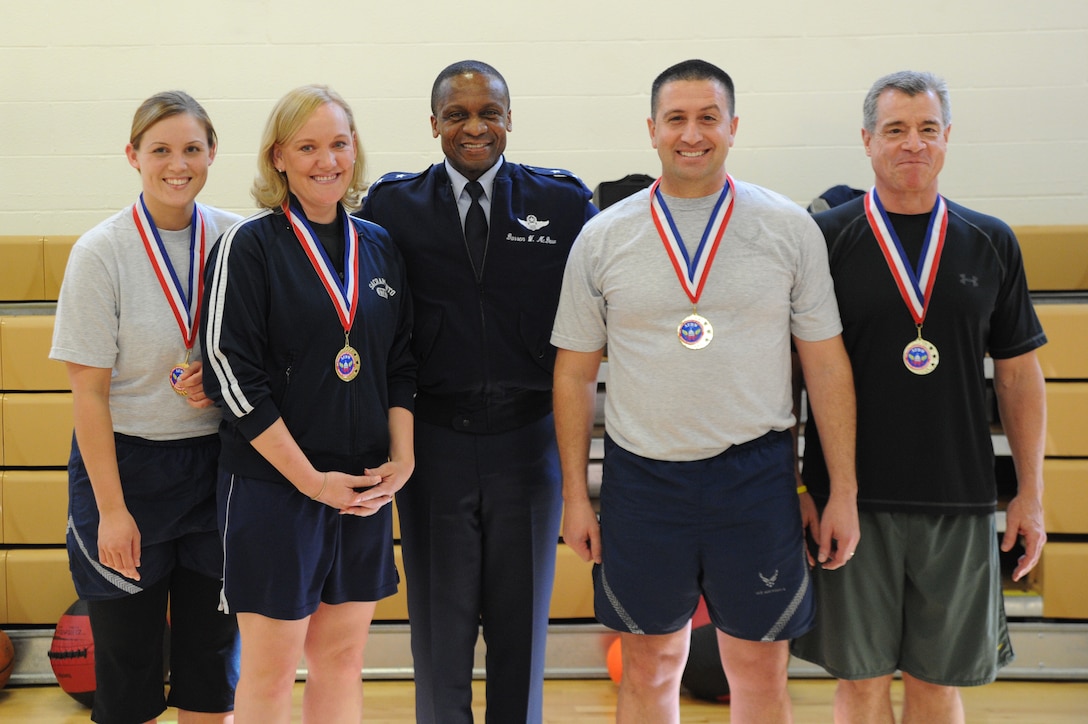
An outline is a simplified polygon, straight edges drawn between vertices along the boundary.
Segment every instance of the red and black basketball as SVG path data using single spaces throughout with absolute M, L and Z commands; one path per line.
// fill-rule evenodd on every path
M 6 686 L 13 672 L 15 659 L 15 653 L 13 644 L 11 640 L 3 630 L 0 630 L 0 689 Z
M 87 606 L 84 601 L 78 600 L 67 609 L 58 622 L 48 655 L 51 666 L 61 688 L 74 699 L 89 708 L 93 705 L 96 684 L 94 664 L 94 643 L 91 630 Z
M 683 687 L 694 697 L 705 700 L 726 703 L 730 701 L 730 688 L 722 667 L 718 646 L 716 629 L 710 620 L 705 601 L 701 598 L 692 620 L 692 626 L 689 655 L 681 681 Z

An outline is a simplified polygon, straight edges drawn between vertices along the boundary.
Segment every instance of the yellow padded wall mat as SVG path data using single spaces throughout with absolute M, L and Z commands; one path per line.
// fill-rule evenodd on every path
M 70 451 L 73 426 L 72 393 L 37 393 L 7 392 L 2 395 L 3 417 L 2 421 L 3 441 L 3 457 L 0 463 L 5 467 L 66 467 Z
M 7 391 L 69 391 L 70 385 L 65 365 L 48 358 L 55 316 L 42 314 L 0 315 L 0 389 Z
M 1046 532 L 1050 534 L 1088 534 L 1088 459 L 1046 459 L 1044 463 L 1044 491 L 1043 495 Z M 1088 575 L 1087 567 L 1084 575 Z
M 63 470 L 2 470 L 0 474 L 0 505 L 3 526 L 0 541 L 7 545 L 65 545 L 68 497 L 67 472 Z
M 40 301 L 45 298 L 43 251 L 42 236 L 0 236 L 0 302 Z
M 18 624 L 47 624 L 54 625 L 63 613 L 77 598 L 69 569 L 67 553 L 64 548 L 38 549 L 8 549 L 6 570 L 7 586 L 7 623 Z
M 1022 226 L 1014 228 L 1022 250 L 1029 288 L 1033 291 L 1061 291 L 1088 290 L 1088 225 L 1047 226 Z

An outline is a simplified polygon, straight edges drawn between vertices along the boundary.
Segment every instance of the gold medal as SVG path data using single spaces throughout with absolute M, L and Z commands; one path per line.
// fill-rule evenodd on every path
M 696 308 L 718 249 L 730 219 L 734 203 L 734 182 L 728 175 L 711 213 L 702 237 L 693 257 L 689 253 L 681 238 L 663 194 L 659 189 L 660 179 L 654 182 L 650 190 L 650 205 L 651 217 L 678 278 L 692 306 L 692 313 L 683 319 L 677 327 L 677 335 L 681 344 L 690 349 L 699 350 L 708 346 L 713 337 L 713 327 L 706 318 L 698 314 Z
M 181 376 L 189 366 L 185 361 L 173 367 L 169 375 L 169 381 L 174 392 L 181 396 L 187 396 L 188 392 L 184 389 L 178 387 L 178 382 Z
M 342 381 L 349 382 L 358 375 L 360 364 L 360 354 L 350 345 L 349 336 L 356 313 L 359 290 L 359 244 L 358 231 L 345 210 L 337 216 L 342 220 L 345 238 L 343 276 L 338 274 L 326 255 L 304 215 L 297 214 L 286 198 L 281 206 L 296 236 L 333 303 L 345 334 L 344 346 L 337 352 L 334 362 L 334 371 Z
M 938 366 L 939 356 L 936 346 L 922 337 L 922 326 L 927 314 L 944 246 L 948 220 L 947 203 L 939 194 L 930 215 L 929 224 L 917 268 L 912 267 L 874 187 L 865 195 L 865 211 L 871 229 L 904 301 L 916 325 L 917 337 L 904 348 L 902 357 L 905 367 L 915 375 L 928 375 Z
M 141 194 L 137 203 L 132 206 L 131 214 L 147 255 L 178 325 L 186 351 L 184 361 L 174 366 L 167 377 L 173 391 L 183 397 L 188 395 L 188 391 L 178 386 L 179 380 L 189 366 L 189 360 L 199 325 L 200 303 L 203 296 L 203 288 L 206 234 L 204 218 L 199 206 L 194 204 L 192 215 L 189 250 L 191 261 L 187 288 L 183 286 L 177 276 L 159 232 Z
M 930 373 L 938 366 L 939 356 L 937 348 L 930 342 L 921 337 L 921 325 L 919 325 L 919 333 L 917 338 L 911 342 L 904 348 L 903 357 L 904 364 L 909 371 L 918 375 L 926 375 Z
M 713 337 L 713 328 L 705 317 L 693 312 L 682 320 L 677 329 L 678 338 L 685 347 L 697 350 L 705 348 L 711 341 Z
M 335 366 L 337 376 L 342 380 L 346 382 L 350 381 L 356 377 L 359 371 L 360 359 L 357 351 L 350 346 L 344 346 L 337 354 Z
M 360 358 L 358 352 L 349 344 L 348 335 L 345 333 L 345 346 L 337 353 L 335 363 L 335 371 L 338 377 L 344 382 L 348 382 L 356 377 L 359 371 L 360 363 Z
M 189 360 L 191 352 L 191 348 L 187 348 L 186 353 L 185 360 L 173 367 L 169 375 L 169 381 L 174 392 L 181 396 L 188 396 L 188 391 L 178 386 L 178 381 L 185 370 L 189 368 Z

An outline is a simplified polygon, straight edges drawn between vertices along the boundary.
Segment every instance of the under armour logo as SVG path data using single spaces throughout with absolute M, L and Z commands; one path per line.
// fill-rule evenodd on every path
M 973 276 L 969 277 L 965 274 L 961 273 L 959 276 L 961 285 L 970 285 L 974 287 L 978 287 L 978 280 L 977 276 Z
M 758 573 L 760 578 L 766 586 L 768 588 L 772 588 L 776 583 L 779 576 L 779 572 L 777 569 L 771 577 L 765 577 L 762 573 Z

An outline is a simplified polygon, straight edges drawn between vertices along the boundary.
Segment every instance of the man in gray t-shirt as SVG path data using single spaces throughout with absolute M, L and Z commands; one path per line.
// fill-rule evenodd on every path
M 791 709 L 786 684 L 789 639 L 811 628 L 813 603 L 805 558 L 801 513 L 819 544 L 818 561 L 829 570 L 843 566 L 858 543 L 854 454 L 854 393 L 824 243 L 817 227 L 800 207 L 774 192 L 729 178 L 724 163 L 737 128 L 732 79 L 713 65 L 693 59 L 665 70 L 653 84 L 649 132 L 662 164 L 661 178 L 654 186 L 615 205 L 586 224 L 569 256 L 552 341 L 559 349 L 555 372 L 555 412 L 564 487 L 564 539 L 584 560 L 593 560 L 597 619 L 621 632 L 623 665 L 617 720 L 664 721 L 678 717 L 679 685 L 688 647 L 688 623 L 701 595 L 706 599 L 729 682 L 734 720 L 785 721 Z M 791 345 L 797 350 L 820 429 L 833 431 L 826 444 L 833 483 L 832 497 L 819 524 L 811 500 L 796 483 L 792 444 Z M 598 372 L 606 347 L 609 361 L 605 417 L 606 443 L 600 523 L 588 497 L 586 471 Z

